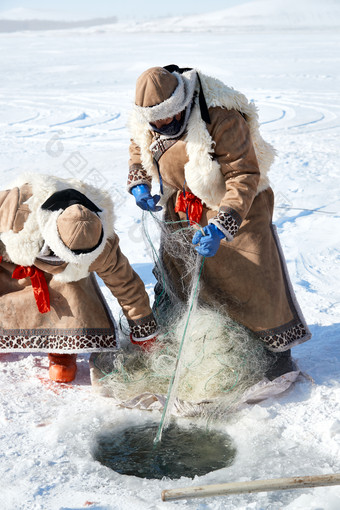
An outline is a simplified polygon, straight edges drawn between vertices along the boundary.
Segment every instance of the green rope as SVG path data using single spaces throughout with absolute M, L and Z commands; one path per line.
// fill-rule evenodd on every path
M 169 352 L 173 361 L 172 366 L 168 365 L 170 373 L 165 374 L 159 366 L 148 372 L 147 355 L 141 354 L 141 367 L 145 373 L 141 376 L 139 370 L 135 371 L 135 367 L 129 365 L 129 360 L 123 356 L 118 366 L 111 367 L 110 365 L 99 367 L 100 359 L 94 363 L 103 375 L 99 381 L 105 381 L 110 375 L 116 378 L 128 388 L 143 381 L 147 384 L 162 384 L 162 393 L 167 395 L 157 435 L 154 441 L 156 445 L 160 441 L 163 428 L 168 426 L 167 418 L 170 418 L 171 408 L 175 398 L 180 377 L 184 376 L 180 383 L 180 389 L 185 388 L 191 389 L 191 385 L 185 380 L 187 375 L 191 370 L 195 370 L 205 356 L 207 347 L 212 339 L 209 334 L 205 335 L 201 349 L 197 351 L 188 362 L 182 354 L 183 344 L 188 333 L 188 324 L 192 317 L 193 309 L 203 268 L 204 257 L 201 264 L 198 258 L 194 272 L 190 295 L 190 307 L 188 303 L 185 327 L 177 352 L 172 353 L 166 343 L 161 347 L 162 341 L 169 337 L 177 335 L 173 328 L 169 328 L 170 324 L 166 323 L 166 330 L 160 336 L 160 353 L 166 357 Z M 166 273 L 157 248 L 153 243 L 150 232 L 150 214 L 156 222 L 171 225 L 180 225 L 179 229 L 168 229 L 170 234 L 186 230 L 191 232 L 194 228 L 188 224 L 187 220 L 171 221 L 160 220 L 151 213 L 143 213 L 143 229 L 144 237 L 148 242 L 155 262 L 158 266 L 159 272 L 159 282 L 163 284 L 161 293 L 155 303 L 156 307 L 163 293 L 167 293 L 167 283 Z M 237 367 L 230 368 L 228 375 L 230 382 L 226 384 L 216 379 L 229 368 L 228 363 L 223 363 L 217 353 L 213 353 L 220 366 L 216 368 L 217 373 L 208 378 L 204 387 L 205 391 L 212 384 L 218 387 L 219 391 L 224 394 L 231 392 L 242 383 L 242 373 L 241 369 L 247 361 L 247 355 L 241 356 Z M 124 334 L 128 333 L 128 329 L 122 321 L 124 317 L 121 311 L 119 321 L 119 325 Z M 226 333 L 239 330 L 237 326 L 232 323 L 223 328 Z
M 177 357 L 176 362 L 175 368 L 170 382 L 166 401 L 164 406 L 162 415 L 155 440 L 154 441 L 154 445 L 157 445 L 161 438 L 163 428 L 165 419 L 166 416 L 175 378 L 179 362 L 182 351 L 187 330 L 191 314 L 195 300 L 198 287 L 204 263 L 205 257 L 203 257 L 202 260 L 197 280 L 192 300 L 190 305 L 188 314 L 184 330 L 180 344 Z
M 165 279 L 165 274 L 162 268 L 163 266 L 159 258 L 158 253 L 152 241 L 146 226 L 146 216 L 147 212 L 143 210 L 142 215 L 142 221 L 143 229 L 146 238 L 151 248 L 154 257 L 158 264 L 158 267 L 161 268 L 162 286 L 162 290 L 155 302 L 156 311 L 163 294 L 165 293 L 165 286 L 166 288 Z M 174 225 L 178 224 L 183 225 L 188 223 L 188 220 L 167 221 L 158 219 L 153 213 L 152 211 L 148 211 L 150 216 L 156 221 L 165 225 Z M 190 230 L 194 229 L 192 225 L 181 227 L 181 231 Z M 202 227 L 196 222 L 192 222 L 200 229 Z

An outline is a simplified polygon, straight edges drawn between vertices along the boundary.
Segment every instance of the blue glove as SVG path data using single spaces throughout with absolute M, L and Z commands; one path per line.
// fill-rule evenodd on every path
M 151 195 L 149 186 L 145 184 L 140 184 L 131 188 L 131 192 L 135 198 L 137 205 L 142 209 L 148 211 L 152 211 L 156 212 L 162 210 L 162 207 L 156 205 L 160 199 L 160 195 Z
M 211 223 L 203 228 L 204 236 L 201 230 L 198 230 L 193 237 L 192 242 L 194 245 L 199 244 L 195 248 L 198 253 L 203 256 L 208 257 L 214 256 L 219 248 L 220 242 L 225 236 L 215 225 Z

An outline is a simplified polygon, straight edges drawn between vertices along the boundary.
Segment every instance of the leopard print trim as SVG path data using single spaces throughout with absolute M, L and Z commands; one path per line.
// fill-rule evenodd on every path
M 242 218 L 236 211 L 231 208 L 225 207 L 221 207 L 217 215 L 208 222 L 209 224 L 212 223 L 220 229 L 226 237 L 227 241 L 232 241 L 234 237 L 237 233 L 242 222 Z
M 111 350 L 117 347 L 116 336 L 114 331 L 110 329 L 99 329 L 97 330 L 84 330 L 87 332 L 81 332 L 74 334 L 67 334 L 67 330 L 59 333 L 46 330 L 36 330 L 36 334 L 32 334 L 32 331 L 18 330 L 14 330 L 8 331 L 0 330 L 0 351 L 13 352 L 34 352 L 38 351 L 43 352 L 60 352 L 67 353 L 90 352 L 107 350 Z
M 133 164 L 129 169 L 129 171 L 127 183 L 127 189 L 131 194 L 131 188 L 134 188 L 133 187 L 141 184 L 145 184 L 151 187 L 152 181 L 151 177 L 148 176 L 146 171 L 141 165 L 137 164 Z
M 141 339 L 146 340 L 153 337 L 157 332 L 157 323 L 152 313 L 148 316 L 134 321 L 128 320 L 133 339 L 137 340 Z
M 289 326 L 289 324 L 281 327 L 263 331 L 256 333 L 266 345 L 269 350 L 274 351 L 284 351 L 309 339 L 311 335 L 303 323 L 299 322 Z

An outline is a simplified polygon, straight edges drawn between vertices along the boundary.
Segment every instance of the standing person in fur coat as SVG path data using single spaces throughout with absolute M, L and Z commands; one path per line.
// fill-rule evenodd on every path
M 117 344 L 116 324 L 96 280 L 94 273 L 99 276 L 117 299 L 129 323 L 131 341 L 145 349 L 155 338 L 157 327 L 143 283 L 120 250 L 118 237 L 114 230 L 113 204 L 108 194 L 80 181 L 60 179 L 52 176 L 28 174 L 21 176 L 11 189 L 0 192 L 0 353 L 17 352 L 47 352 L 50 360 L 49 374 L 51 379 L 58 382 L 71 382 L 76 374 L 76 357 L 78 352 L 97 352 L 114 349 Z
M 277 353 L 276 374 L 291 370 L 290 348 L 307 340 L 311 336 L 295 297 L 289 278 L 275 227 L 272 223 L 274 199 L 267 175 L 275 154 L 273 147 L 261 138 L 255 104 L 249 102 L 244 95 L 218 81 L 194 69 L 172 66 L 148 68 L 137 80 L 135 102 L 130 119 L 131 137 L 128 188 L 142 209 L 156 211 L 165 206 L 165 220 L 187 227 L 188 222 L 201 226 L 191 240 L 198 253 L 206 257 L 202 271 L 200 299 L 207 304 L 223 307 L 232 318 L 248 328 L 260 338 L 269 350 Z M 160 255 L 167 278 L 176 289 L 178 297 L 185 301 L 185 276 L 182 261 L 163 249 Z M 151 184 L 159 182 L 162 197 L 151 194 Z M 162 278 L 159 278 L 155 293 L 164 298 L 166 290 L 162 288 Z

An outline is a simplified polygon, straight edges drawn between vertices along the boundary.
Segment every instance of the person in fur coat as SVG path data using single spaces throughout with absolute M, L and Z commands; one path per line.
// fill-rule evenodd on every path
M 184 227 L 190 223 L 198 228 L 192 239 L 198 253 L 205 257 L 201 281 L 200 300 L 212 306 L 221 307 L 236 321 L 245 326 L 264 342 L 269 351 L 276 352 L 286 367 L 290 364 L 290 348 L 307 340 L 311 336 L 293 291 L 275 227 L 272 223 L 274 197 L 267 175 L 275 155 L 275 149 L 261 137 L 256 107 L 244 95 L 216 79 L 190 68 L 181 69 L 176 65 L 148 68 L 137 80 L 134 105 L 128 122 L 131 135 L 128 188 L 142 209 L 156 211 L 165 208 L 165 220 Z M 163 249 L 160 254 L 163 267 L 179 298 L 185 301 L 186 278 L 181 260 Z M 160 276 L 155 293 L 163 298 L 166 294 Z M 159 183 L 161 196 L 152 194 L 151 186 Z
M 112 200 L 106 192 L 80 181 L 60 179 L 49 175 L 26 174 L 19 177 L 10 189 L 0 192 L 0 353 L 19 352 L 47 352 L 50 360 L 49 374 L 51 379 L 58 382 L 71 382 L 76 374 L 76 353 L 100 352 L 115 349 L 118 341 L 115 321 L 96 281 L 94 272 L 99 276 L 117 299 L 129 323 L 131 341 L 145 349 L 155 338 L 157 327 L 143 283 L 120 250 L 118 237 L 114 230 L 114 217 Z

